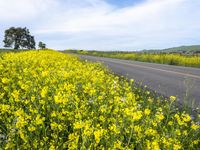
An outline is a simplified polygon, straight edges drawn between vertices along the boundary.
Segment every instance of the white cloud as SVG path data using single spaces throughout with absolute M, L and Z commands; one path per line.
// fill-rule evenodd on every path
M 15 5 L 9 8 L 8 7 L 12 4 L 13 0 L 0 0 L 0 6 L 5 6 L 0 11 L 0 21 L 4 20 L 6 22 L 12 19 L 16 21 L 21 19 L 24 20 L 31 20 L 27 24 L 32 24 L 32 30 L 39 40 L 47 41 L 49 46 L 56 48 L 75 48 L 98 49 L 139 49 L 158 48 L 174 46 L 181 44 L 194 44 L 198 42 L 198 40 L 192 41 L 192 39 L 200 38 L 200 33 L 198 32 L 200 28 L 200 19 L 199 21 L 200 12 L 199 8 L 200 4 L 200 0 L 147 0 L 140 4 L 122 8 L 117 8 L 103 0 L 17 0 Z M 8 14 L 2 15 L 7 9 Z
M 31 20 L 36 18 L 43 14 L 47 12 L 49 8 L 58 6 L 58 2 L 57 4 L 56 0 L 0 0 L 0 7 L 1 5 L 0 14 L 0 21 L 11 21 L 27 20 Z

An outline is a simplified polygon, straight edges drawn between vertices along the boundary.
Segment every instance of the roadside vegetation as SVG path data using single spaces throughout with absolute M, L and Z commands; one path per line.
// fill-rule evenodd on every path
M 14 50 L 12 49 L 6 49 L 0 48 L 0 55 L 1 53 L 10 52 L 14 52 Z
M 150 149 L 154 150 L 165 149 L 173 150 L 184 149 L 198 149 L 200 146 L 200 115 L 193 117 L 184 110 L 180 110 L 174 105 L 176 98 L 172 95 L 169 100 L 159 97 L 155 97 L 148 91 L 133 86 L 134 80 L 125 80 L 118 77 L 110 72 L 99 63 L 93 63 L 81 60 L 74 56 L 48 50 L 42 50 L 40 51 L 30 51 L 15 53 L 5 53 L 0 59 L 0 149 L 84 149 Z
M 103 51 L 94 51 L 76 50 L 67 50 L 64 52 L 68 52 L 80 54 L 97 56 L 104 57 L 116 58 L 123 59 L 139 61 L 146 62 L 164 64 L 175 65 L 180 66 L 195 67 L 200 68 L 200 55 L 197 53 L 188 54 L 178 53 L 166 53 L 162 52 L 158 53 L 158 52 L 153 53 L 152 51 L 148 52 L 147 51 L 135 52 L 129 52 L 107 51 L 109 52 Z

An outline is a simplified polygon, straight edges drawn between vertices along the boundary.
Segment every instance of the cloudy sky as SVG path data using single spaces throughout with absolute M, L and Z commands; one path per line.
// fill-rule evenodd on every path
M 183 45 L 195 45 L 200 44 L 200 0 L 0 0 L 0 47 L 3 47 L 3 42 L 4 30 L 12 26 L 19 27 L 26 27 L 30 30 L 31 34 L 35 36 L 36 41 L 42 41 L 46 43 L 49 48 L 60 49 L 65 49 L 69 48 L 82 49 L 111 50 L 137 50 L 159 48 L 165 48 Z

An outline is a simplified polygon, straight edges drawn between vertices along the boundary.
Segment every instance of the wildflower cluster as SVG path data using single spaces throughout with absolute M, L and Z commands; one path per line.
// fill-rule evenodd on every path
M 53 51 L 28 51 L 30 52 L 12 53 L 4 54 L 0 59 L 0 149 L 48 149 L 52 150 L 57 149 L 154 149 L 172 149 L 176 150 L 181 149 L 194 149 L 200 146 L 200 125 L 186 113 L 177 111 L 173 105 L 175 98 L 171 97 L 172 101 L 161 100 L 153 98 L 149 93 L 138 90 L 130 85 L 133 81 L 128 82 L 112 74 L 100 64 L 87 62 L 80 60 L 76 57 Z

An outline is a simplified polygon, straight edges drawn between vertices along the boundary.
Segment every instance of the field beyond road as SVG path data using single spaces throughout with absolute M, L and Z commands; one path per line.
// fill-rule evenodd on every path
M 192 54 L 178 52 L 174 53 L 166 52 L 165 51 L 159 52 L 153 51 L 155 52 L 147 51 L 132 52 L 114 51 L 95 51 L 77 50 L 67 50 L 64 52 L 70 52 L 79 54 L 84 55 L 98 56 L 101 57 L 115 58 L 127 60 L 133 60 L 143 62 L 148 62 L 152 63 L 165 64 L 179 66 L 193 67 L 200 68 L 200 57 L 199 53 L 190 53 Z

